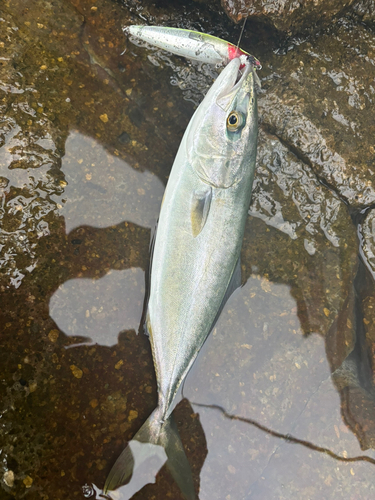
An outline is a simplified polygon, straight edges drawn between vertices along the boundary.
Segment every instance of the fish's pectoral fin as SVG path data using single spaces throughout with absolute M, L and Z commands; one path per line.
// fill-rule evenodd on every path
M 193 192 L 191 203 L 191 223 L 192 231 L 194 238 L 197 237 L 202 230 L 207 220 L 210 208 L 212 197 L 212 189 L 209 185 L 207 188 L 202 189 L 198 189 Z

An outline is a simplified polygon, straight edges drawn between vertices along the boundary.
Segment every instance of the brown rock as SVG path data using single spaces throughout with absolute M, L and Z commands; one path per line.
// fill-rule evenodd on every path
M 375 1 L 373 0 L 362 0 L 357 4 L 353 7 L 354 12 L 363 22 L 370 23 L 370 24 L 375 22 Z
M 374 210 L 369 210 L 361 226 L 360 230 L 362 238 L 362 247 L 363 255 L 369 268 L 374 276 L 375 274 L 375 215 Z
M 328 2 L 325 0 L 306 0 L 303 2 L 296 2 L 292 0 L 222 0 L 222 5 L 231 19 L 237 22 L 244 18 L 257 19 L 272 25 L 279 31 L 295 33 L 304 29 L 314 27 L 322 23 L 329 23 L 336 16 L 342 13 L 356 1 L 354 0 L 332 0 Z
M 374 141 L 375 125 L 373 114 L 375 43 L 375 36 L 364 26 L 352 26 L 347 23 L 343 23 L 333 31 L 329 30 L 312 43 L 306 42 L 295 47 L 285 55 L 275 57 L 270 63 L 271 72 L 264 85 L 264 94 L 259 101 L 259 112 L 264 126 L 275 135 L 301 159 L 308 164 L 323 183 L 330 186 L 339 196 L 353 207 L 362 208 L 375 203 L 375 178 L 372 166 L 375 159 Z

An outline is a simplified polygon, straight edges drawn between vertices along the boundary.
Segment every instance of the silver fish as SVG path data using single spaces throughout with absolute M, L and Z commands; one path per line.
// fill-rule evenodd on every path
M 239 260 L 245 224 L 249 207 L 255 167 L 258 125 L 257 121 L 256 77 L 253 65 L 247 62 L 241 75 L 241 61 L 237 57 L 227 65 L 212 86 L 193 116 L 184 135 L 169 178 L 162 204 L 153 252 L 150 291 L 146 324 L 150 337 L 158 387 L 158 406 L 134 437 L 135 441 L 163 446 L 168 457 L 167 466 L 186 498 L 196 499 L 189 465 L 172 416 L 174 399 L 180 386 L 212 328 L 229 294 L 240 282 L 240 269 Z M 134 460 L 128 445 L 122 453 L 111 470 L 104 488 L 105 492 L 117 488 L 131 477 Z
M 248 57 L 256 69 L 261 69 L 261 65 L 258 59 L 229 42 L 214 36 L 192 30 L 158 26 L 132 25 L 124 28 L 124 32 L 138 39 L 177 55 L 201 62 L 220 66 L 225 65 L 233 59 L 242 56 Z

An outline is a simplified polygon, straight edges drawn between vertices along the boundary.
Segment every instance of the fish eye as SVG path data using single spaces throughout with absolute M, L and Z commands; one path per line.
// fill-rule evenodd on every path
M 242 113 L 235 111 L 233 111 L 228 115 L 227 120 L 227 127 L 228 131 L 234 132 L 237 131 L 243 127 L 245 123 L 245 121 L 244 117 Z

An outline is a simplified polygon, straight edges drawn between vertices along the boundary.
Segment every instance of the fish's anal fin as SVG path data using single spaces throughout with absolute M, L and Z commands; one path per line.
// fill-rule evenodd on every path
M 217 314 L 211 328 L 211 332 L 214 327 L 226 303 L 230 297 L 236 289 L 241 287 L 241 261 L 239 256 L 230 281 L 224 296 Z
M 226 293 L 223 300 L 224 305 L 229 298 L 236 289 L 241 287 L 241 261 L 240 256 L 238 259 L 232 275 L 231 279 L 227 288 Z
M 191 201 L 191 223 L 192 233 L 194 238 L 198 236 L 202 230 L 207 220 L 210 208 L 212 197 L 212 189 L 209 185 L 206 188 L 194 190 Z

